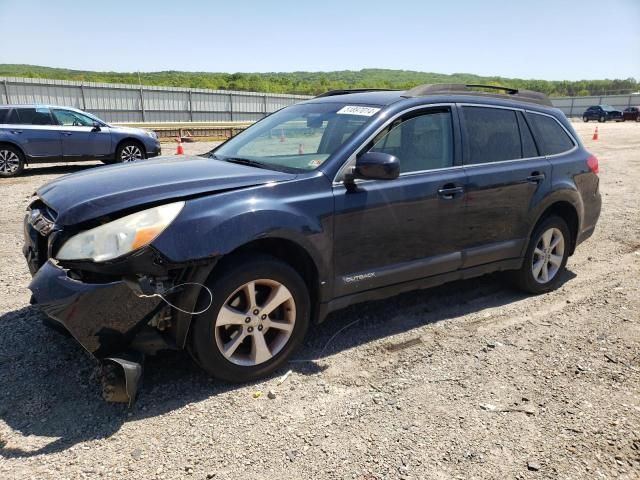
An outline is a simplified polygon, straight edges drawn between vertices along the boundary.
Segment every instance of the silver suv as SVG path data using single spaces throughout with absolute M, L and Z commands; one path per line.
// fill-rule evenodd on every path
M 110 125 L 91 114 L 73 108 L 42 105 L 0 105 L 0 177 L 11 177 L 21 174 L 26 164 L 36 163 L 67 162 L 90 160 L 100 160 L 106 163 L 127 162 L 161 155 L 161 148 L 157 136 L 154 132 L 142 129 Z

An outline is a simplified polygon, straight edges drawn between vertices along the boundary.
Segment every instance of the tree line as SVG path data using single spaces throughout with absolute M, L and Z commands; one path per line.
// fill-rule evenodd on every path
M 477 83 L 502 86 L 539 91 L 551 96 L 578 96 L 620 94 L 626 94 L 640 91 L 640 84 L 635 78 L 568 81 L 555 81 L 484 76 L 463 73 L 445 74 L 404 70 L 364 69 L 358 71 L 306 72 L 242 73 L 195 72 L 173 71 L 149 72 L 96 72 L 26 65 L 0 64 L 0 76 L 8 76 L 111 83 L 136 84 L 193 88 L 251 91 L 312 95 L 335 89 L 368 88 L 380 88 L 406 90 L 420 84 L 439 83 Z

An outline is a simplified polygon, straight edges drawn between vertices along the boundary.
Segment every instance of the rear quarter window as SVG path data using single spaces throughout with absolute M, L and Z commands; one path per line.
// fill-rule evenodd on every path
M 539 114 L 527 113 L 527 117 L 534 130 L 535 137 L 543 155 L 553 155 L 562 153 L 572 149 L 575 145 L 571 138 L 557 121 L 551 117 Z

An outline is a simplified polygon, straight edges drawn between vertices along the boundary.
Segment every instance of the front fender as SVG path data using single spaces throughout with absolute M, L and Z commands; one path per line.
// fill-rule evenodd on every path
M 307 251 L 316 264 L 321 277 L 329 275 L 332 262 L 333 197 L 328 181 L 322 174 L 311 178 L 260 186 L 227 192 L 189 200 L 175 222 L 152 244 L 172 262 L 180 264 L 202 259 L 221 257 L 252 241 L 268 238 L 281 238 L 295 242 Z

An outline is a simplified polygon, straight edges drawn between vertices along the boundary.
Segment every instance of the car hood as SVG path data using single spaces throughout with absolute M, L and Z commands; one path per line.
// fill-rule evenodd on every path
M 294 179 L 297 175 L 268 170 L 196 156 L 159 158 L 151 160 L 94 168 L 86 171 L 65 176 L 43 185 L 35 194 L 57 213 L 55 223 L 60 226 L 72 225 L 120 211 L 159 202 L 170 201 L 188 197 Z

